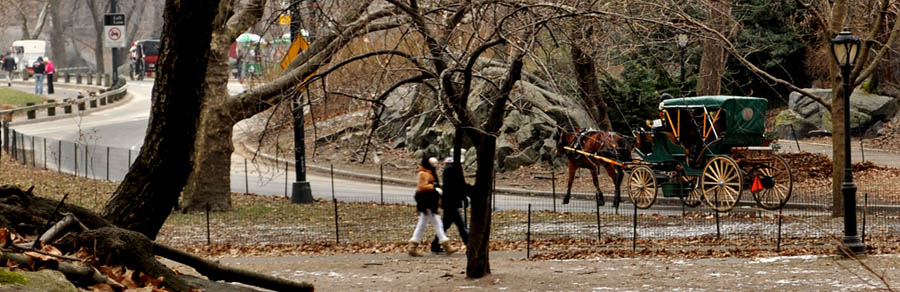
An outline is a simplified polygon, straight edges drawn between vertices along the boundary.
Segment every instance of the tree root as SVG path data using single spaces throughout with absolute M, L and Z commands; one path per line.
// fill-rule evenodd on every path
M 278 291 L 313 291 L 313 285 L 306 283 L 299 283 L 266 275 L 241 270 L 221 265 L 182 251 L 156 243 L 140 233 L 116 227 L 95 213 L 84 208 L 49 199 L 37 197 L 31 194 L 31 189 L 24 191 L 14 186 L 0 186 L 0 227 L 19 234 L 41 234 L 39 242 L 53 245 L 65 253 L 74 252 L 84 248 L 103 264 L 114 265 L 122 264 L 129 268 L 161 279 L 164 287 L 174 291 L 188 291 L 195 288 L 216 286 L 215 291 L 229 291 L 225 286 L 234 286 L 181 276 L 158 261 L 155 254 L 183 263 L 194 268 L 212 281 L 223 280 L 230 282 L 238 282 Z M 62 260 L 41 261 L 23 254 L 0 251 L 0 262 L 12 261 L 24 266 L 39 266 L 59 270 L 71 281 L 87 286 L 100 283 L 121 287 L 119 283 L 105 276 L 92 267 L 79 263 L 73 263 L 74 258 L 64 256 L 48 255 Z M 16 249 L 32 252 L 39 250 L 39 246 L 28 243 L 15 244 L 7 240 L 7 244 Z M 59 218 L 57 211 L 66 216 L 51 226 L 54 217 Z M 246 291 L 246 288 L 236 288 L 231 291 Z
M 185 252 L 157 243 L 153 243 L 153 247 L 154 253 L 160 256 L 192 267 L 211 280 L 225 280 L 231 282 L 238 282 L 263 288 L 279 291 L 314 291 L 313 285 L 305 282 L 299 283 L 263 274 L 237 269 L 206 260 L 198 256 Z

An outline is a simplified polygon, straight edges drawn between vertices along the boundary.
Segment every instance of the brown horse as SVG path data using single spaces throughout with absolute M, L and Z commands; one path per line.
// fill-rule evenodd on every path
M 586 168 L 590 170 L 592 180 L 597 192 L 599 206 L 605 204 L 602 192 L 599 187 L 598 175 L 599 167 L 604 167 L 615 186 L 614 206 L 618 207 L 621 200 L 620 191 L 620 185 L 625 173 L 622 167 L 606 162 L 600 159 L 566 150 L 562 147 L 570 147 L 607 158 L 624 162 L 631 161 L 631 153 L 633 149 L 633 143 L 629 138 L 614 132 L 599 131 L 578 129 L 573 133 L 561 129 L 553 136 L 557 142 L 557 151 L 567 154 L 569 159 L 568 168 L 568 179 L 566 195 L 563 200 L 563 204 L 568 204 L 571 196 L 571 189 L 576 170 L 580 168 Z

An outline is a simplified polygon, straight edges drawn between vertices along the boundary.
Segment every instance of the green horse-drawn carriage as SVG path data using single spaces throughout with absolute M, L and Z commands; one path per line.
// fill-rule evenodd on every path
M 664 197 L 679 197 L 685 205 L 695 207 L 703 203 L 718 211 L 730 211 L 735 207 L 744 190 L 749 190 L 760 207 L 771 210 L 776 210 L 784 206 L 790 197 L 792 189 L 792 174 L 789 166 L 783 158 L 776 154 L 771 146 L 772 140 L 764 137 L 767 100 L 762 98 L 729 96 L 703 96 L 669 99 L 662 102 L 660 118 L 652 123 L 649 130 L 634 131 L 637 140 L 635 150 L 640 159 L 625 163 L 631 170 L 626 183 L 626 190 L 637 208 L 648 208 L 654 204 L 660 188 Z

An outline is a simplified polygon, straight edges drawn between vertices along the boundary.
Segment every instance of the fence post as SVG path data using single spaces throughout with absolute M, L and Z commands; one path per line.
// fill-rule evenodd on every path
M 246 158 L 244 158 L 244 162 L 245 178 L 245 194 L 249 194 L 249 189 L 248 170 L 248 163 Z
M 88 165 L 89 157 L 89 145 L 86 144 L 84 148 L 85 152 L 84 159 L 84 166 L 85 166 L 84 170 L 85 178 L 88 178 L 89 174 L 89 163 Z
M 31 120 L 36 118 L 36 110 L 32 109 L 27 111 L 26 110 L 27 119 Z M 26 106 L 32 106 L 36 104 L 33 102 L 28 102 L 27 101 Z
M 285 189 L 284 194 L 285 198 L 288 198 L 288 179 L 289 173 L 288 175 L 289 167 L 289 163 L 287 162 L 285 162 L 285 185 L 284 183 Z
M 4 120 L 2 121 L 3 135 L 3 149 L 7 152 L 11 151 L 10 150 L 9 145 L 10 140 L 9 137 L 9 128 L 8 121 Z
M 530 258 L 530 251 L 531 231 L 531 225 L 532 219 L 531 204 L 528 204 L 528 219 L 527 223 L 526 240 L 526 259 Z
M 379 181 L 380 185 L 380 204 L 383 205 L 384 205 L 384 183 L 383 168 L 383 164 L 384 163 L 380 164 L 380 177 Z
M 633 235 L 632 239 L 633 243 L 632 249 L 632 253 L 636 253 L 636 246 L 637 226 L 637 207 L 633 205 Z
M 24 133 L 20 133 L 21 149 L 22 158 L 22 162 L 24 166 L 27 166 L 27 156 L 26 145 L 26 141 Z
M 557 212 L 556 192 L 555 191 L 555 171 L 553 170 L 551 170 L 551 184 L 553 208 L 553 213 Z
M 17 139 L 18 133 L 14 130 L 12 130 L 12 143 L 11 152 L 13 160 L 16 161 L 18 160 L 18 150 Z
M 596 211 L 597 227 L 598 245 L 601 244 L 602 237 L 601 232 L 601 222 L 600 207 L 601 207 L 600 203 L 600 199 L 603 194 L 600 192 L 596 192 L 595 195 Z
M 131 164 L 132 162 L 131 151 L 132 150 L 128 149 L 128 159 L 127 164 L 130 171 Z
M 74 170 L 74 174 L 77 178 L 78 165 L 77 160 L 78 148 L 78 144 L 76 143 L 74 143 L 74 156 L 73 160 Z
M 780 249 L 782 238 L 782 224 L 783 212 L 783 208 L 779 208 L 778 220 L 777 239 L 777 244 L 776 251 L 780 253 Z
M 335 232 L 336 239 L 336 243 L 339 244 L 340 243 L 339 238 L 339 218 L 337 202 L 335 195 L 334 181 L 334 177 L 333 164 L 331 164 L 330 168 L 331 182 L 332 198 L 334 209 Z
M 209 202 L 206 202 L 206 229 L 208 245 L 211 245 L 211 241 L 210 224 L 210 212 L 211 210 Z
M 796 133 L 792 124 L 789 124 L 793 137 L 794 141 L 795 141 L 798 152 L 801 152 L 802 154 L 802 151 L 799 144 L 799 138 L 796 134 Z
M 863 243 L 864 244 L 865 244 L 866 232 L 867 219 L 868 207 L 868 193 L 864 193 L 864 200 L 863 217 L 861 239 Z
M 56 107 L 54 106 L 47 108 L 47 112 L 48 116 L 52 116 L 51 117 L 56 115 Z M 55 100 L 51 99 L 49 99 L 48 98 L 47 103 L 55 103 Z

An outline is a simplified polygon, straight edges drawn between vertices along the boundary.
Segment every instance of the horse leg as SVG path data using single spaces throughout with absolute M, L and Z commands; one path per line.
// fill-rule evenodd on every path
M 570 159 L 568 170 L 568 174 L 567 191 L 562 204 L 568 204 L 571 196 L 571 190 L 574 179 L 575 173 L 577 169 L 577 168 L 574 161 Z
M 600 189 L 599 185 L 598 172 L 598 168 L 593 166 L 590 170 L 593 183 L 596 189 L 597 201 L 598 205 L 602 206 L 606 204 L 605 203 L 602 191 Z
M 614 167 L 608 166 L 606 169 L 610 177 L 613 181 L 615 188 L 615 194 L 613 203 L 615 208 L 618 208 L 619 204 L 621 201 L 621 184 L 624 177 L 624 172 L 622 168 L 618 167 Z

